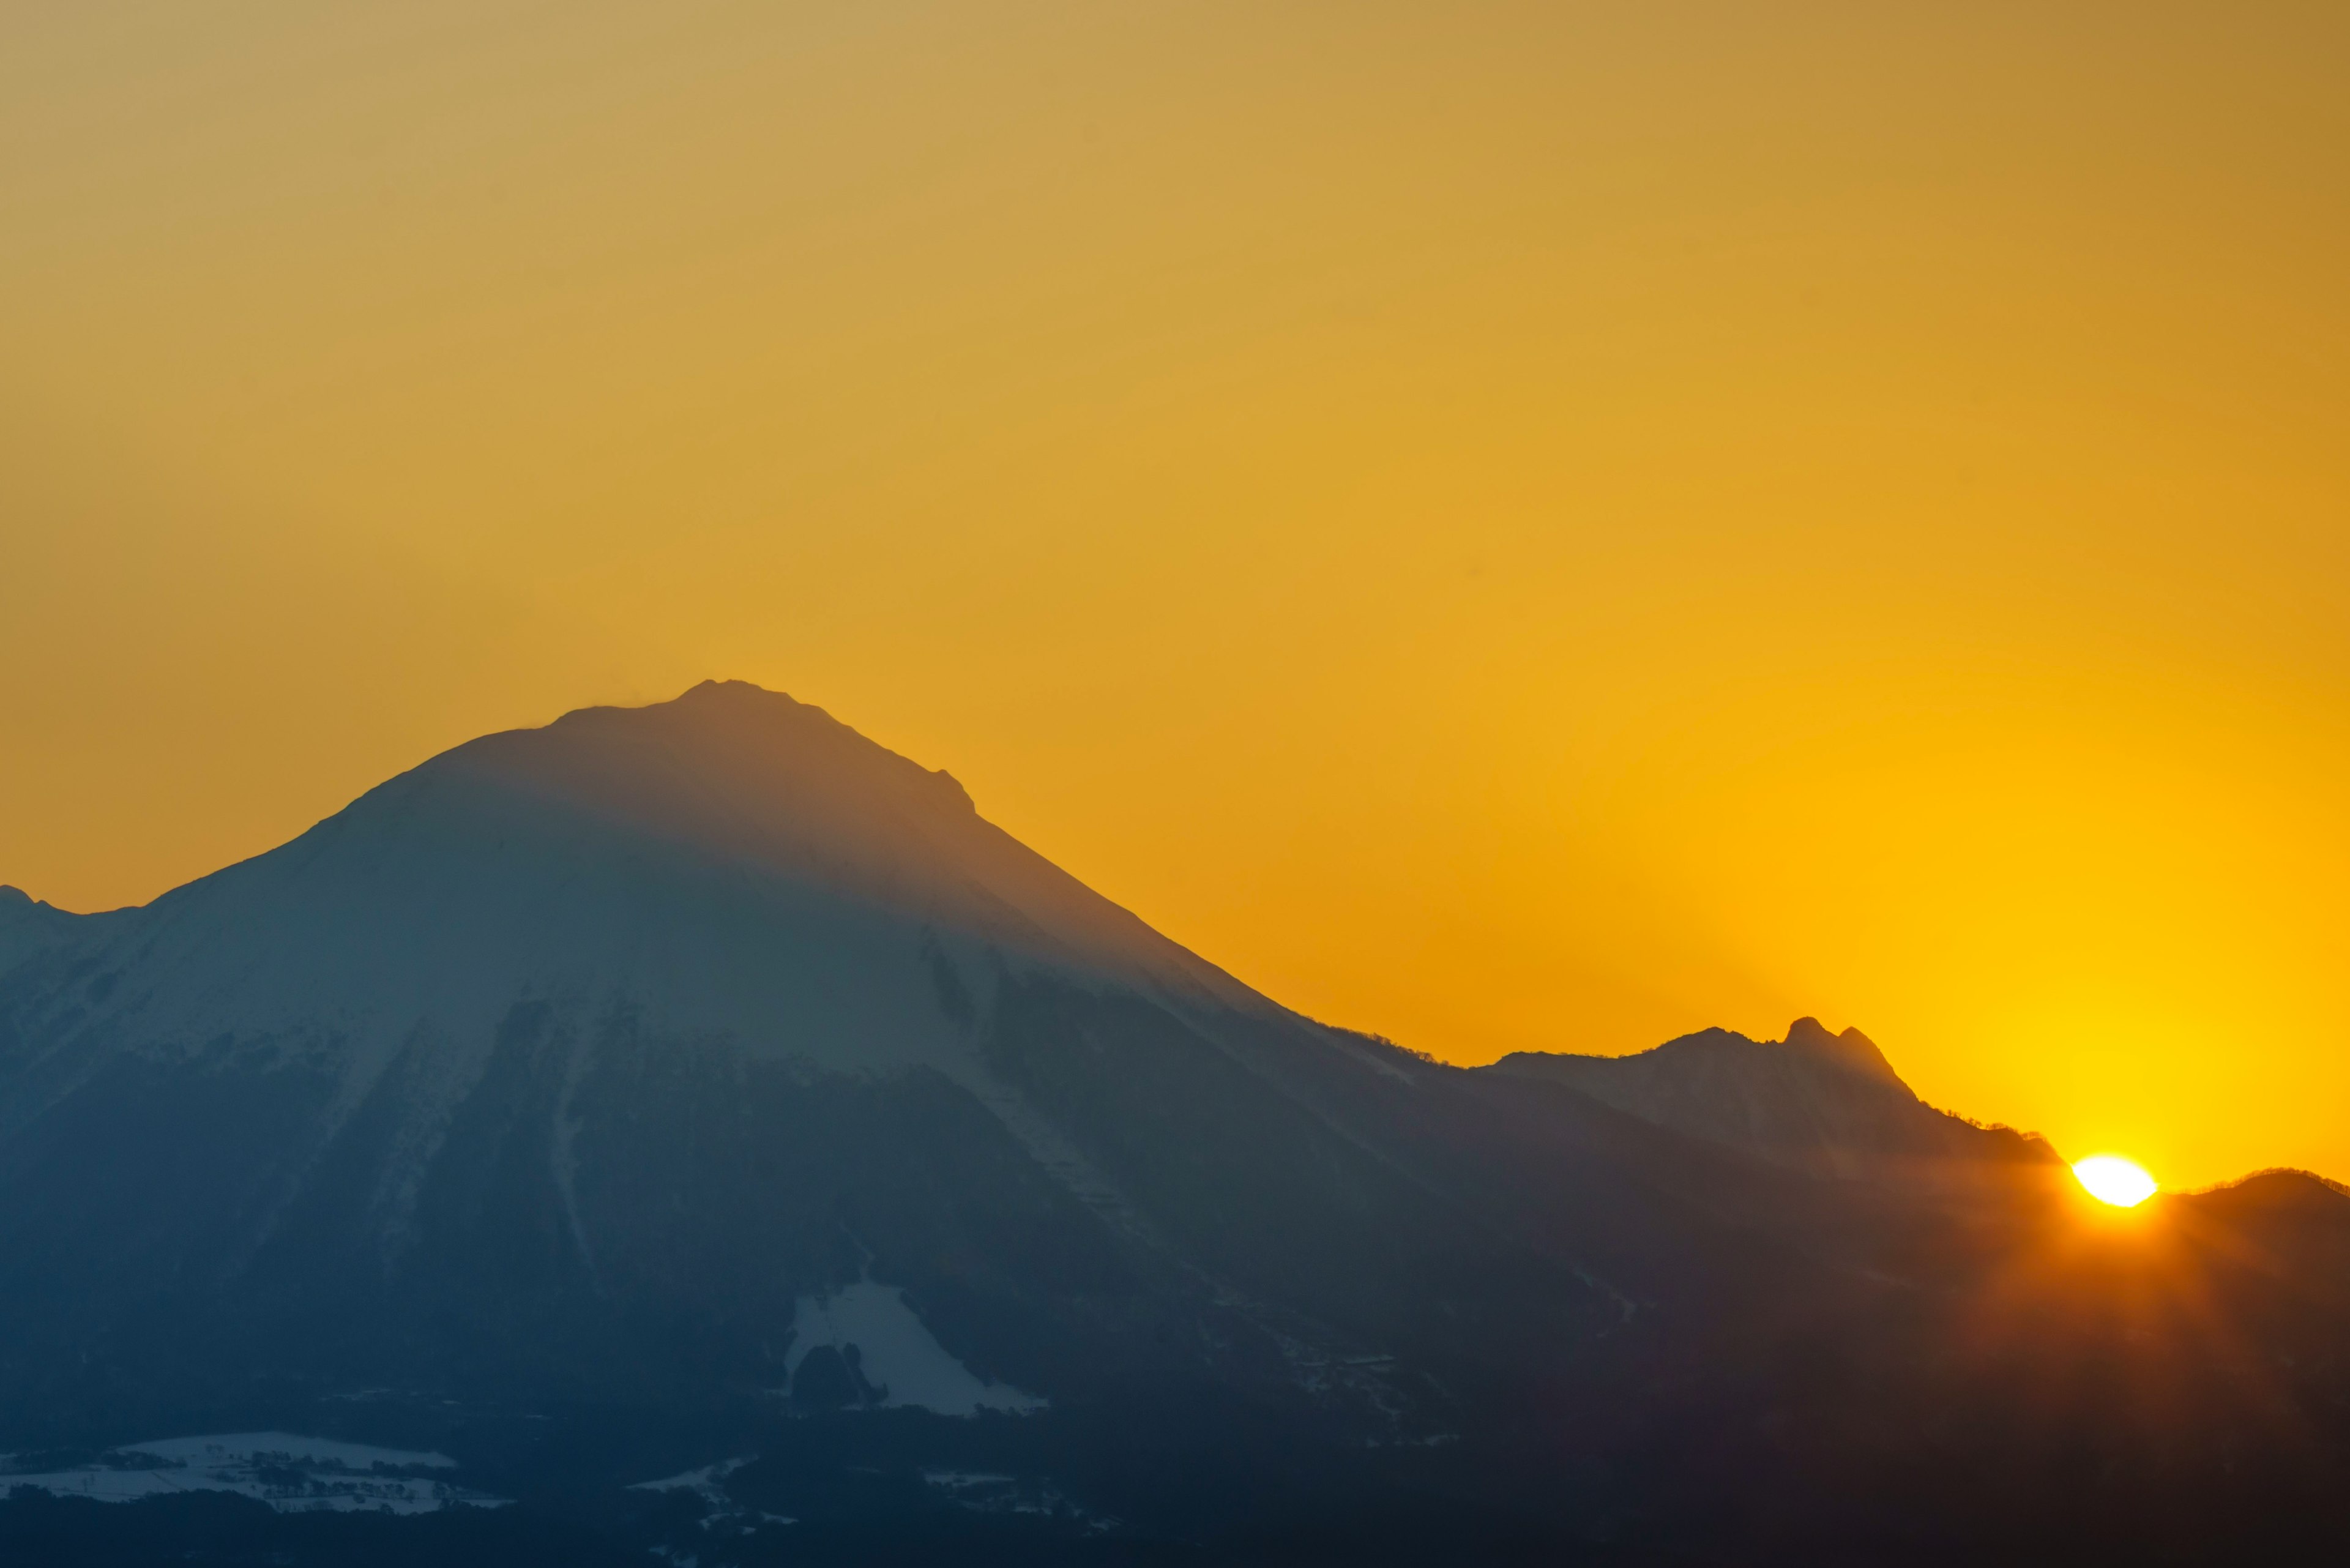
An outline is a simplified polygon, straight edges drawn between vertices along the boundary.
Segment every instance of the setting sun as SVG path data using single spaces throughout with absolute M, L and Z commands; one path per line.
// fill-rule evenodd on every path
M 2103 1203 L 2128 1209 L 2137 1206 L 2158 1190 L 2158 1182 L 2134 1161 L 2116 1156 L 2103 1155 L 2085 1158 L 2073 1165 L 2074 1174 L 2086 1190 Z

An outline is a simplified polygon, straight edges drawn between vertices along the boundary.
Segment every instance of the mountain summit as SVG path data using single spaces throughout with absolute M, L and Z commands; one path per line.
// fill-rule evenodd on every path
M 935 1003 L 940 983 L 983 992 L 999 971 L 1094 974 L 1155 993 L 1261 1009 L 1272 1006 L 982 820 L 959 784 L 882 748 L 816 709 L 741 682 L 707 682 L 668 704 L 577 711 L 540 730 L 504 732 L 463 745 L 393 779 L 285 846 L 174 891 L 129 922 L 97 963 L 135 953 L 140 984 L 92 999 L 102 1032 L 126 1044 L 172 1044 L 259 1031 L 290 1052 L 320 1053 L 362 1081 L 426 1033 L 449 1043 L 452 1084 L 475 1068 L 463 1054 L 524 999 L 573 1014 L 627 998 L 654 1028 L 728 1034 L 752 1054 L 874 1070 L 965 1054 L 958 1024 Z
M 1788 1028 L 1783 1045 L 1789 1050 L 1803 1052 L 1837 1064 L 1847 1071 L 1894 1085 L 1901 1081 L 1875 1043 L 1856 1027 L 1849 1027 L 1840 1034 L 1831 1033 L 1815 1018 L 1807 1016 L 1795 1020 Z

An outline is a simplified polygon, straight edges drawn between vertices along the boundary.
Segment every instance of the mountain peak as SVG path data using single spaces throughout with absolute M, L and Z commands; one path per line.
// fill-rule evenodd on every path
M 486 737 L 447 755 L 452 758 L 482 747 L 514 755 L 544 749 L 551 757 L 565 748 L 533 737 L 613 736 L 662 748 L 698 774 L 791 794 L 803 807 L 814 804 L 808 791 L 835 793 L 832 807 L 875 807 L 886 800 L 975 810 L 967 791 L 944 770 L 931 770 L 878 743 L 818 707 L 742 680 L 706 680 L 670 701 L 638 707 L 596 706 L 568 711 L 543 730 L 509 732 Z
M 1833 1049 L 1836 1036 L 1814 1017 L 1807 1015 L 1794 1020 L 1788 1028 L 1783 1044 L 1791 1047 L 1817 1051 Z
M 698 682 L 676 701 L 696 700 L 709 697 L 746 698 L 756 701 L 777 701 L 797 704 L 788 694 L 770 691 L 753 682 L 736 679 L 710 678 Z
M 1832 1063 L 1849 1071 L 1893 1084 L 1902 1082 L 1877 1044 L 1856 1027 L 1849 1027 L 1840 1034 L 1832 1033 L 1814 1016 L 1804 1016 L 1791 1023 L 1783 1044 L 1785 1048 L 1800 1051 Z
M 865 1069 L 910 1062 L 965 1063 L 973 1048 L 940 994 L 1045 971 L 1149 994 L 1212 1000 L 1258 1014 L 1277 1009 L 981 818 L 960 784 L 865 737 L 820 709 L 744 681 L 707 681 L 661 704 L 578 709 L 543 727 L 484 735 L 385 783 L 288 845 L 172 892 L 107 932 L 152 960 L 135 1014 L 121 1018 L 126 1042 L 207 1040 L 228 1025 L 336 1041 L 327 1054 L 364 1076 L 420 1028 L 437 1037 L 483 1039 L 517 1003 L 553 1000 L 579 1020 L 617 1005 L 635 1010 L 678 1038 L 738 1036 L 754 1051 Z

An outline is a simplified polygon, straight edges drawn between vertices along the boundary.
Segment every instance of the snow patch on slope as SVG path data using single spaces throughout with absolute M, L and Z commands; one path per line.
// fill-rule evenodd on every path
M 1118 1526 L 1117 1518 L 1082 1510 L 1049 1480 L 1021 1478 L 1003 1473 L 968 1471 L 932 1468 L 920 1472 L 924 1484 L 959 1507 L 979 1513 L 1022 1514 L 1068 1520 L 1082 1525 L 1090 1533 L 1103 1533 Z
M 978 1376 L 945 1350 L 907 1303 L 900 1289 L 861 1279 L 827 1296 L 802 1295 L 795 1304 L 793 1347 L 786 1358 L 786 1371 L 795 1373 L 807 1354 L 822 1345 L 843 1351 L 853 1345 L 859 1352 L 863 1376 L 884 1392 L 881 1407 L 919 1407 L 947 1416 L 970 1417 L 983 1409 L 1019 1414 L 1045 1408 L 1045 1399 Z
M 5 1461 L 0 1461 L 0 1490 L 20 1487 L 111 1502 L 189 1491 L 224 1491 L 253 1498 L 281 1512 L 380 1510 L 402 1514 L 428 1513 L 453 1505 L 500 1506 L 507 1501 L 463 1490 L 437 1477 L 414 1472 L 454 1469 L 455 1460 L 437 1453 L 403 1450 L 279 1432 L 203 1436 L 140 1442 L 111 1452 L 91 1466 L 37 1473 L 5 1473 Z
M 757 1455 L 747 1455 L 706 1465 L 668 1478 L 632 1484 L 628 1490 L 660 1493 L 688 1492 L 702 1501 L 710 1511 L 701 1522 L 702 1530 L 714 1532 L 752 1533 L 762 1524 L 789 1525 L 797 1521 L 792 1517 L 743 1508 L 737 1505 L 723 1485 L 727 1478 L 756 1459 Z

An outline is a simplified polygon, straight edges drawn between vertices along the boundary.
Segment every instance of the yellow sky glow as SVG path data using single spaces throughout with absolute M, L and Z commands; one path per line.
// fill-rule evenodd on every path
M 12 6 L 0 26 L 0 878 L 74 909 L 130 902 L 287 837 L 380 778 L 470 734 L 732 675 L 790 691 L 967 784 L 986 814 L 1110 896 L 1292 1006 L 1467 1062 L 1521 1048 L 1627 1051 L 1711 1023 L 1772 1035 L 1801 1012 L 1866 1029 L 1929 1099 L 2085 1148 L 2127 1147 L 2172 1187 L 2282 1163 L 2350 1170 L 2350 11 L 2335 4 L 1790 5 L 670 3 Z

